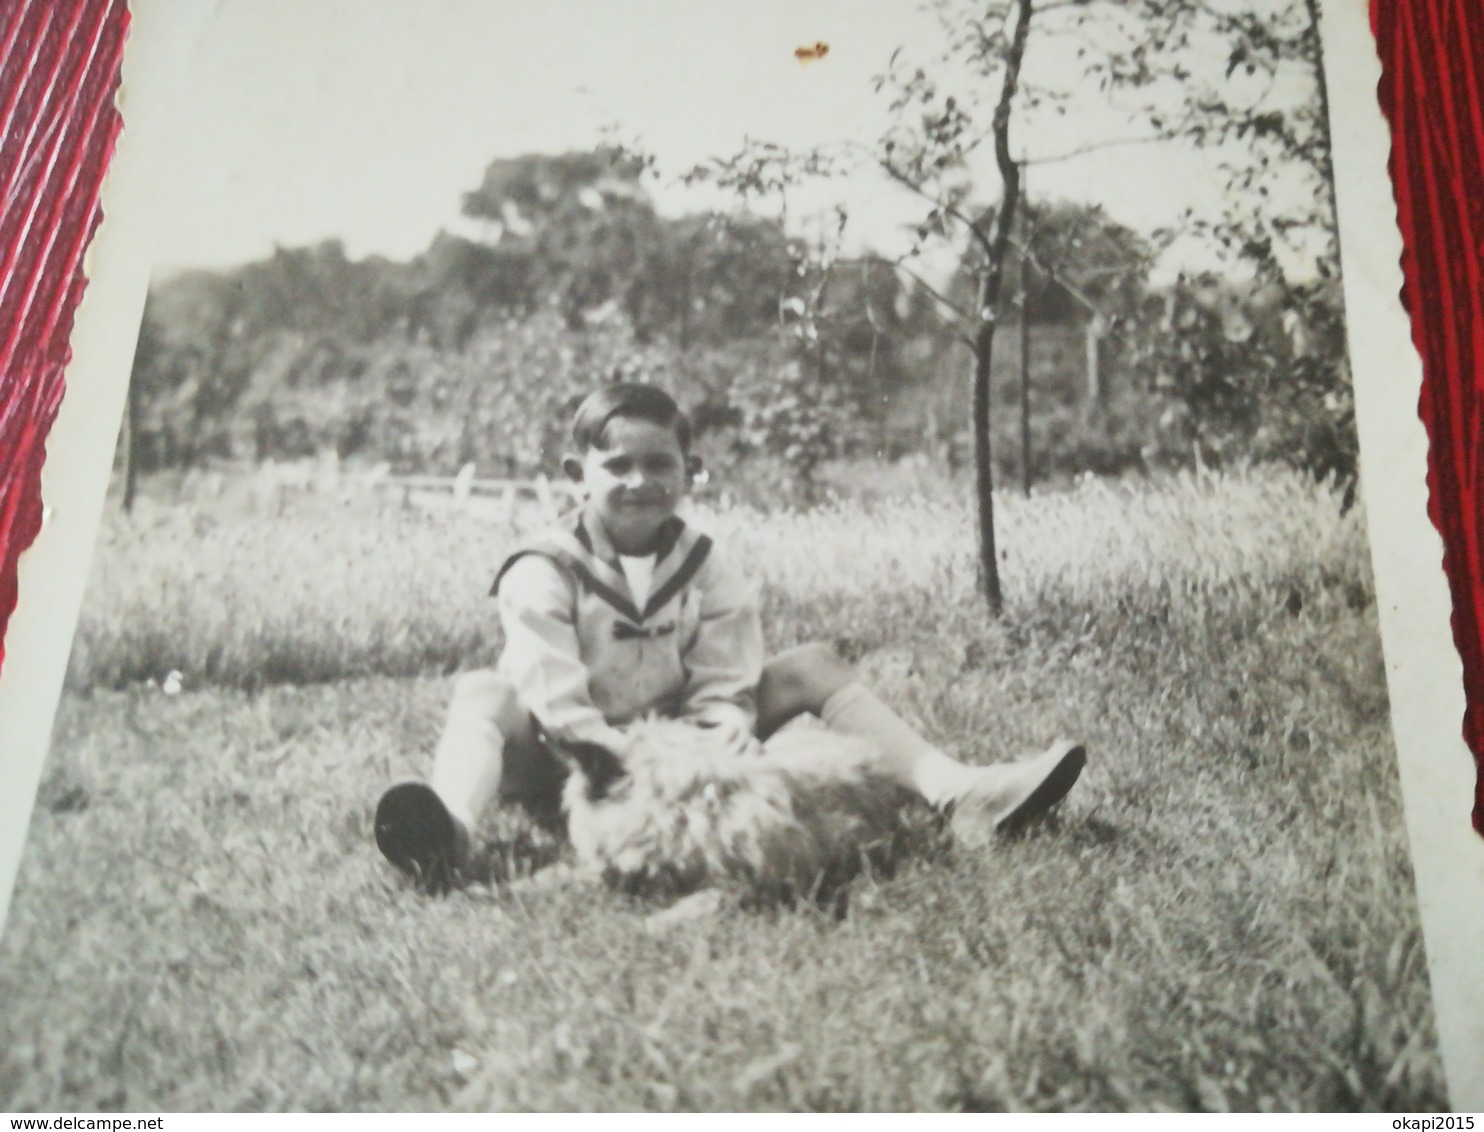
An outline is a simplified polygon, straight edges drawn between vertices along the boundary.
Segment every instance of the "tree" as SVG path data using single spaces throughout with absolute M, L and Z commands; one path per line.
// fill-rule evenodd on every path
M 680 366 L 691 371 L 701 368 L 687 344 L 704 343 L 707 353 L 704 366 L 722 362 L 727 370 L 707 381 L 711 405 L 726 405 L 728 423 L 735 425 L 736 455 L 768 454 L 786 464 L 794 483 L 769 483 L 773 496 L 811 502 L 818 498 L 818 473 L 825 462 L 866 448 L 874 426 L 883 424 L 892 392 L 906 379 L 901 344 L 909 332 L 910 300 L 893 265 L 877 256 L 846 257 L 829 233 L 815 239 L 786 236 L 781 221 L 745 214 L 689 218 L 714 233 L 669 280 L 681 280 L 693 317 L 679 319 Z M 836 238 L 846 222 L 843 212 L 837 215 Z
M 780 320 L 780 298 L 792 284 L 796 259 L 794 246 L 777 221 L 758 216 L 706 213 L 667 220 L 659 227 L 657 251 L 645 263 L 645 322 L 641 334 L 668 334 L 682 353 L 773 332 Z
M 1054 162 L 1108 147 L 1184 139 L 1214 156 L 1235 206 L 1219 217 L 1188 215 L 1165 236 L 1199 239 L 1220 252 L 1229 266 L 1243 265 L 1257 286 L 1283 285 L 1320 326 L 1334 322 L 1323 305 L 1325 292 L 1304 277 L 1332 278 L 1338 266 L 1329 188 L 1329 149 L 1315 0 L 1065 0 L 937 0 L 944 42 L 938 53 L 915 63 L 899 48 L 875 85 L 888 99 L 889 124 L 874 148 L 823 147 L 798 154 L 764 142 L 708 166 L 704 174 L 749 196 L 777 193 L 803 178 L 871 165 L 924 202 L 916 242 L 901 262 L 904 271 L 934 241 L 956 247 L 975 286 L 971 303 L 926 286 L 947 323 L 970 346 L 981 584 L 993 612 L 1002 606 L 994 535 L 989 383 L 1000 307 L 1021 193 L 1020 166 Z M 1092 110 L 1121 112 L 1126 133 L 1086 135 L 1062 152 L 1037 151 L 1035 143 L 1051 120 L 1087 120 Z M 1343 422 L 1349 395 L 1342 368 L 1323 357 L 1302 370 Z M 986 203 L 973 197 L 973 168 L 982 150 L 991 151 L 999 182 L 999 199 Z M 1307 187 L 1286 210 L 1270 206 L 1284 182 Z M 1249 400 L 1264 390 L 1251 380 L 1243 388 Z
M 1078 321 L 1090 307 L 1113 318 L 1134 310 L 1144 295 L 1155 252 L 1148 239 L 1109 217 L 1102 206 L 1074 201 L 1045 199 L 1024 204 L 1028 237 L 1017 238 L 1006 284 L 1018 291 L 1025 286 L 1032 314 L 1039 321 Z M 1030 269 L 1027 281 L 1019 278 L 1022 262 Z
M 1074 4 L 1062 15 L 1072 30 L 1103 46 L 1082 56 L 1087 75 L 1107 97 L 1120 102 L 1145 138 L 1185 138 L 1212 156 L 1225 184 L 1227 207 L 1214 215 L 1186 214 L 1165 234 L 1169 240 L 1198 240 L 1219 251 L 1229 279 L 1220 287 L 1210 277 L 1182 279 L 1165 299 L 1166 318 L 1145 329 L 1148 367 L 1166 379 L 1162 391 L 1175 411 L 1171 416 L 1207 442 L 1207 455 L 1235 443 L 1251 456 L 1280 458 L 1318 476 L 1334 475 L 1353 499 L 1358 455 L 1344 333 L 1327 100 L 1317 0 L 1120 0 L 1111 13 L 1106 0 Z M 1208 331 L 1178 338 L 1169 334 L 1172 317 Z M 1125 38 L 1111 50 L 1109 28 L 1123 28 Z M 1158 98 L 1160 88 L 1178 89 L 1180 98 Z
M 938 88 L 921 67 L 904 78 L 888 74 L 877 81 L 877 89 L 893 87 L 890 109 L 895 120 L 871 158 L 888 177 L 925 199 L 932 207 L 918 227 L 918 243 L 908 259 L 935 233 L 946 236 L 951 225 L 966 231 L 972 249 L 965 263 L 976 285 L 972 308 L 965 310 L 912 275 L 964 324 L 959 333 L 969 343 L 973 357 L 971 418 L 975 449 L 975 482 L 978 517 L 980 586 L 992 613 L 999 615 L 1003 604 L 994 526 L 994 481 L 990 426 L 990 381 L 1001 294 L 1020 195 L 1020 169 L 1010 147 L 1011 125 L 1035 0 L 990 0 L 978 29 L 977 59 L 993 67 L 999 79 L 989 127 L 1002 190 L 997 206 L 967 212 L 967 184 L 962 175 L 967 154 L 977 145 L 972 115 L 951 95 L 939 104 Z M 842 154 L 822 150 L 799 155 L 766 144 L 693 173 L 718 181 L 747 197 L 777 193 L 804 176 L 839 172 Z M 906 120 L 909 114 L 918 116 L 909 126 Z
M 668 344 L 676 353 L 670 384 L 701 389 L 699 420 L 734 428 L 734 454 L 766 453 L 787 463 L 799 480 L 805 500 L 813 496 L 815 473 L 823 462 L 857 447 L 865 434 L 858 422 L 883 413 L 882 391 L 900 372 L 896 345 L 902 281 L 880 258 L 842 259 L 837 241 L 790 236 L 781 220 L 754 214 L 699 214 L 670 219 L 657 216 L 643 180 L 649 159 L 608 147 L 592 153 L 528 156 L 492 161 L 478 190 L 465 196 L 465 211 L 498 226 L 497 248 L 522 247 L 539 267 L 538 289 L 554 297 L 573 331 L 619 314 L 641 344 Z
M 1130 355 L 1126 345 L 1137 324 L 1154 252 L 1148 240 L 1109 217 L 1100 206 L 1073 201 L 1043 199 L 1023 202 L 1002 287 L 1008 307 L 1014 306 L 1020 352 L 1018 368 L 995 358 L 993 398 L 998 404 L 1005 395 L 1005 373 L 1017 369 L 1020 402 L 1019 455 L 1027 491 L 1036 466 L 1065 466 L 1076 471 L 1108 468 L 1130 458 L 1140 447 L 1128 433 L 1150 401 L 1128 381 L 1115 398 L 1109 376 L 1127 368 Z M 958 272 L 941 288 L 937 322 L 950 329 L 962 328 L 974 307 L 978 286 L 971 257 L 967 269 Z M 1065 350 L 1069 329 L 1078 337 L 1074 365 L 1076 382 L 1045 384 L 1051 373 L 1041 370 L 1036 413 L 1030 412 L 1033 359 Z M 959 365 L 954 355 L 961 342 L 943 334 L 931 369 L 948 373 Z M 1038 351 L 1030 351 L 1031 327 L 1057 326 Z M 1031 432 L 1051 427 L 1054 420 L 1061 425 L 1037 447 L 1038 458 L 1031 459 Z M 1010 439 L 998 413 L 993 420 L 995 448 L 1003 448 Z M 949 418 L 968 421 L 968 401 L 959 416 Z M 1001 457 L 997 470 L 1003 475 L 1007 461 Z
M 999 205 L 974 217 L 961 209 L 951 186 L 939 194 L 920 232 L 951 217 L 961 223 L 979 250 L 973 270 L 979 288 L 972 313 L 973 393 L 972 426 L 975 449 L 975 478 L 980 547 L 979 584 L 994 616 L 1004 608 L 994 531 L 993 476 L 990 425 L 992 364 L 1002 287 L 1021 191 L 1021 169 L 1011 150 L 1011 122 L 1034 11 L 1034 0 L 1016 0 L 1012 3 L 990 3 L 987 22 L 977 27 L 977 58 L 999 57 L 999 91 L 989 124 L 995 160 L 1002 184 Z M 923 196 L 944 170 L 961 166 L 973 142 L 972 121 L 952 96 L 946 97 L 939 117 L 924 116 L 921 132 L 893 131 L 883 143 L 882 168 L 895 180 Z M 898 88 L 891 107 L 897 112 L 934 105 L 936 91 L 920 69 Z
M 659 253 L 661 221 L 642 182 L 645 163 L 620 149 L 604 146 L 595 150 L 555 155 L 534 154 L 491 161 L 478 188 L 464 196 L 464 214 L 498 226 L 497 246 L 520 249 L 536 264 L 535 287 L 540 293 L 556 295 L 564 317 L 573 329 L 581 329 L 586 313 L 613 302 L 622 308 L 635 328 L 644 326 L 649 262 Z

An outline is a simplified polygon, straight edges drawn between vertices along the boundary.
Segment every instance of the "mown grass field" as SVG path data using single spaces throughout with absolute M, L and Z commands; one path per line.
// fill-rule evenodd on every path
M 379 859 L 370 840 L 370 807 L 388 781 L 424 771 L 454 670 L 491 660 L 500 642 L 483 592 L 512 531 L 467 514 L 426 515 L 364 506 L 297 506 L 270 518 L 165 509 L 108 526 L 0 954 L 0 1099 L 9 1109 L 728 1108 L 771 1109 L 1428 1109 L 1446 1104 L 1404 835 L 1362 524 L 1324 491 L 1289 476 L 1255 474 L 1079 488 L 1002 506 L 1008 612 L 990 624 L 974 594 L 968 508 L 926 497 L 768 517 L 732 510 L 697 517 L 724 537 L 760 581 L 773 645 L 825 637 L 858 663 L 864 677 L 937 740 L 975 762 L 1023 754 L 1064 733 L 1086 740 L 1091 765 L 1058 817 L 986 854 L 959 852 L 925 812 L 894 876 L 857 878 L 843 919 L 807 908 L 724 912 L 657 932 L 645 927 L 653 907 L 605 890 L 502 883 L 562 854 L 560 844 L 507 813 L 491 821 L 493 878 L 440 902 L 417 897 Z M 179 695 L 157 686 L 171 669 L 184 674 Z

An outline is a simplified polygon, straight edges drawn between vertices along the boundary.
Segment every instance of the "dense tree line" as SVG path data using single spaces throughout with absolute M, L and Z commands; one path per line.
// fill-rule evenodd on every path
M 309 457 L 331 449 L 343 458 L 449 475 L 471 460 L 488 475 L 526 476 L 554 469 L 570 407 L 594 382 L 622 377 L 662 382 L 693 410 L 708 460 L 759 491 L 810 496 L 819 468 L 832 457 L 933 452 L 961 465 L 967 460 L 962 343 L 951 311 L 974 303 L 974 264 L 936 289 L 879 256 L 849 257 L 791 234 L 778 220 L 747 212 L 663 217 L 646 191 L 643 165 L 619 150 L 495 160 L 463 209 L 485 227 L 483 239 L 441 234 L 409 262 L 349 258 L 339 242 L 278 250 L 261 261 L 222 271 L 192 271 L 157 281 L 150 292 L 135 364 L 134 454 L 141 469 Z M 1008 472 L 1030 439 L 1034 479 L 1083 471 L 1114 472 L 1166 460 L 1219 459 L 1253 450 L 1290 456 L 1251 375 L 1305 362 L 1271 295 L 1198 279 L 1156 292 L 1147 285 L 1153 247 L 1091 206 L 1040 202 L 1029 210 L 1003 281 L 1005 321 L 1018 336 L 1023 311 L 1031 324 L 1029 421 L 1022 437 L 1010 412 L 995 421 L 998 459 Z M 1022 395 L 1017 357 L 1001 350 L 992 375 L 992 397 L 1008 408 Z M 1089 332 L 1096 331 L 1096 360 L 1087 355 Z
M 554 466 L 565 411 L 596 381 L 628 376 L 664 382 L 693 409 L 714 462 L 779 465 L 777 475 L 809 479 L 823 460 L 849 454 L 892 454 L 936 446 L 951 450 L 957 438 L 952 380 L 943 379 L 945 330 L 941 314 L 914 283 L 883 258 L 834 256 L 787 232 L 779 221 L 742 212 L 665 218 L 656 212 L 639 167 L 615 150 L 496 160 L 463 205 L 489 232 L 482 240 L 441 233 L 412 261 L 350 260 L 339 242 L 277 250 L 266 259 L 225 271 L 192 271 L 158 281 L 150 291 L 136 362 L 135 453 L 143 468 L 306 457 L 331 448 L 345 458 L 388 462 L 398 470 L 452 472 L 471 459 L 489 474 L 529 475 Z M 1148 256 L 1140 240 L 1093 209 L 1049 208 L 1035 254 L 1070 271 L 1120 248 L 1130 270 L 1091 285 L 1099 303 L 1132 312 Z M 1050 334 L 1035 358 L 1046 413 L 1080 419 L 1082 356 L 1053 343 L 1077 338 L 1088 314 L 1045 266 L 1027 281 L 1031 315 Z M 1143 439 L 1124 428 L 1123 451 L 1092 457 L 1099 468 L 1136 461 Z M 1007 370 L 1001 382 L 1010 396 L 1016 378 Z

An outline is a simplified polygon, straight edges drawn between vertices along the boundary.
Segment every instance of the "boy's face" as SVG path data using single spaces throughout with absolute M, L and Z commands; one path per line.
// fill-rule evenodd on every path
M 592 447 L 580 457 L 568 457 L 564 465 L 570 477 L 585 486 L 591 504 L 615 549 L 624 554 L 651 554 L 660 525 L 673 514 L 686 493 L 693 470 L 674 431 L 644 419 L 617 416 L 608 421 L 602 435 L 603 447 Z

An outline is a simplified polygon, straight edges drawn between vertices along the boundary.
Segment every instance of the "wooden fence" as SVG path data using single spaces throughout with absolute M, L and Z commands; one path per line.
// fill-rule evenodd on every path
M 468 509 L 511 519 L 522 504 L 558 518 L 580 495 L 576 485 L 542 476 L 529 479 L 480 478 L 473 463 L 465 465 L 456 476 L 395 475 L 385 463 L 366 469 L 344 469 L 333 453 L 316 458 L 292 461 L 267 460 L 254 467 L 227 464 L 189 469 L 160 495 L 134 498 L 126 491 L 121 502 L 126 512 L 153 500 L 152 506 L 191 505 L 217 511 L 243 511 L 259 514 L 279 514 L 288 500 L 308 498 L 346 502 L 377 497 L 398 500 L 405 506 L 427 510 Z
M 286 462 L 266 461 L 252 474 L 252 494 L 260 510 L 277 510 L 283 498 L 308 492 L 324 496 L 352 497 L 372 493 L 399 496 L 406 505 L 433 508 L 445 506 L 470 506 L 474 500 L 486 501 L 494 509 L 512 517 L 521 500 L 534 502 L 553 515 L 569 506 L 578 494 L 576 485 L 563 481 L 553 481 L 543 476 L 530 479 L 480 478 L 474 463 L 468 463 L 453 477 L 416 474 L 396 476 L 385 463 L 364 471 L 345 471 L 332 453 L 313 460 Z
M 488 498 L 508 516 L 513 514 L 521 498 L 533 500 L 549 513 L 557 514 L 577 497 L 577 486 L 567 481 L 554 481 L 542 476 L 527 480 L 477 477 L 474 463 L 468 463 L 453 478 L 421 475 L 394 476 L 384 472 L 369 485 L 380 490 L 400 491 L 405 502 L 413 503 L 420 494 L 437 496 L 447 491 L 453 504 L 465 503 L 475 497 Z

